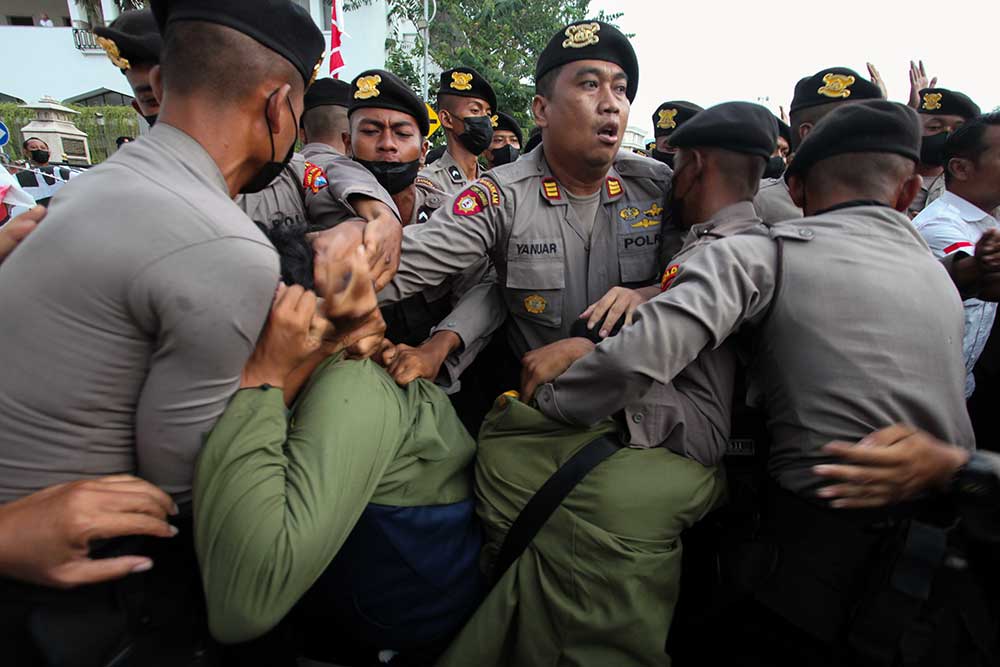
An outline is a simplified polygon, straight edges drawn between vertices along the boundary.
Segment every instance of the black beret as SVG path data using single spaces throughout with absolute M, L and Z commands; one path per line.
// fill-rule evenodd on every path
M 917 110 L 919 114 L 936 115 L 953 115 L 962 117 L 967 121 L 981 114 L 981 109 L 967 96 L 961 93 L 942 88 L 928 88 L 920 91 L 920 104 Z
M 304 97 L 304 112 L 319 106 L 335 106 L 350 107 L 352 85 L 344 81 L 329 77 L 317 79 L 307 90 Z
M 712 107 L 697 114 L 671 135 L 670 142 L 671 146 L 677 148 L 712 147 L 758 156 L 764 159 L 769 158 L 775 150 L 778 132 L 777 121 L 773 114 L 761 105 L 745 102 L 727 102 Z
M 531 131 L 527 142 L 520 151 L 522 155 L 530 152 L 535 148 L 542 143 L 542 133 L 540 128 L 536 126 Z
M 791 145 L 791 129 L 789 125 L 779 118 L 775 117 L 777 121 L 778 125 L 778 131 L 780 136 L 785 139 L 785 141 Z
M 922 131 L 916 112 L 906 105 L 884 100 L 871 100 L 860 103 L 842 106 L 821 119 L 801 143 L 788 167 L 785 177 L 796 174 L 803 174 L 817 162 L 838 155 L 848 153 L 887 153 L 900 155 L 915 162 L 919 161 Z
M 637 58 L 629 39 L 615 27 L 600 21 L 578 21 L 557 32 L 550 40 L 537 61 L 535 72 L 535 82 L 539 81 L 547 72 L 569 63 L 584 60 L 597 60 L 609 62 L 619 65 L 627 75 L 626 95 L 630 102 L 634 100 L 637 90 L 639 75 Z
M 446 146 L 439 146 L 441 147 L 434 148 L 428 151 L 425 160 L 425 164 L 429 165 L 441 158 L 446 150 Z
M 501 130 L 513 132 L 517 138 L 519 146 L 523 146 L 524 141 L 522 131 L 516 119 L 506 113 L 497 111 L 495 115 L 496 119 L 495 130 Z
M 429 134 L 429 120 L 426 106 L 407 84 L 394 74 L 380 69 L 371 69 L 361 73 L 352 81 L 351 88 L 352 92 L 348 116 L 361 108 L 381 108 L 399 111 L 411 115 L 416 121 L 423 137 Z
M 475 69 L 468 67 L 458 67 L 442 72 L 440 79 L 440 88 L 437 92 L 438 98 L 442 95 L 453 95 L 481 99 L 486 101 L 491 111 L 495 112 L 497 107 L 497 100 L 495 92 L 488 82 Z
M 698 105 L 685 101 L 669 101 L 663 103 L 657 108 L 652 117 L 654 128 L 654 137 L 668 136 L 682 124 L 693 117 L 704 109 Z
M 854 101 L 860 100 L 883 99 L 881 88 L 849 68 L 834 67 L 822 70 L 811 76 L 801 79 L 796 85 L 793 99 L 790 108 L 790 114 L 801 109 L 846 100 Z
M 161 34 L 165 35 L 168 24 L 178 21 L 202 21 L 221 25 L 243 33 L 288 60 L 302 76 L 306 89 L 315 79 L 323 62 L 325 43 L 325 38 L 306 10 L 290 0 L 151 0 L 151 7 Z
M 162 47 L 162 38 L 153 15 L 149 9 L 134 11 L 125 11 L 107 27 L 97 27 L 93 30 L 97 36 L 97 44 L 105 50 L 112 63 L 124 73 L 134 64 L 158 64 Z

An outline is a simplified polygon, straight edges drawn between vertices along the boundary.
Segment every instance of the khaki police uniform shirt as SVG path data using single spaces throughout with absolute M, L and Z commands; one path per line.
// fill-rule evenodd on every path
M 419 175 L 414 181 L 415 189 L 415 199 L 412 213 L 409 220 L 404 223 L 408 225 L 421 224 L 427 222 L 433 212 L 444 205 L 449 199 L 449 195 L 436 187 L 433 182 Z
M 145 136 L 65 186 L 53 200 L 46 219 L 0 267 L 0 298 L 5 318 L 0 330 L 0 501 L 5 502 L 58 483 L 118 473 L 133 473 L 166 490 L 180 503 L 189 500 L 195 461 L 204 439 L 238 387 L 241 371 L 264 325 L 279 278 L 279 258 L 263 234 L 233 202 L 222 174 L 207 152 L 189 135 L 161 121 Z
M 830 440 L 856 441 L 875 430 L 900 421 L 915 425 L 946 441 L 972 449 L 974 438 L 964 402 L 964 367 L 962 363 L 962 305 L 950 279 L 904 214 L 880 206 L 864 206 L 836 211 L 775 227 L 770 234 L 786 238 L 780 294 L 774 295 L 777 262 L 775 241 L 764 232 L 750 232 L 714 242 L 682 262 L 668 290 L 638 308 L 636 321 L 577 362 L 557 380 L 538 389 L 538 402 L 542 412 L 569 423 L 592 424 L 642 396 L 653 382 L 668 382 L 706 347 L 717 347 L 745 322 L 758 324 L 775 300 L 762 330 L 753 333 L 757 344 L 750 375 L 764 398 L 771 434 L 770 472 L 784 488 L 808 496 L 822 484 L 809 468 L 827 460 L 818 450 Z
M 797 219 L 803 217 L 803 212 L 792 200 L 786 182 L 782 177 L 775 179 L 766 179 L 762 181 L 758 192 L 753 201 L 754 208 L 758 217 L 766 224 L 772 224 L 784 221 Z
M 420 171 L 419 176 L 431 181 L 437 189 L 450 195 L 455 194 L 469 183 L 465 176 L 463 171 L 447 149 L 440 158 Z M 481 173 L 477 165 L 477 178 Z
M 528 351 L 568 337 L 574 320 L 613 286 L 645 286 L 655 281 L 658 244 L 663 210 L 661 204 L 669 185 L 670 170 L 665 164 L 621 150 L 601 186 L 601 201 L 591 235 L 585 237 L 561 186 L 551 174 L 541 146 L 515 162 L 493 169 L 436 212 L 426 224 L 405 230 L 400 268 L 395 278 L 379 296 L 383 301 L 396 301 L 438 283 L 487 256 L 493 261 L 504 304 L 512 317 L 508 319 L 507 332 L 512 351 L 519 356 Z
M 390 208 L 399 220 L 399 212 L 391 196 L 378 182 L 370 171 L 354 160 L 341 154 L 327 144 L 311 143 L 303 147 L 302 153 L 306 166 L 302 181 L 306 209 L 310 222 L 310 228 L 316 230 L 327 229 L 347 220 L 358 217 L 355 210 L 348 200 L 357 195 L 378 200 Z

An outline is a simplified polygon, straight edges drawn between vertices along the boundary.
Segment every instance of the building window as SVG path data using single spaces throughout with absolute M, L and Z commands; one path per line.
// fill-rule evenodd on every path
M 333 0 L 323 0 L 321 4 L 323 30 L 330 31 L 332 27 L 332 5 Z
M 15 26 L 33 26 L 34 22 L 33 17 L 29 16 L 15 16 L 7 15 L 7 21 L 8 25 Z

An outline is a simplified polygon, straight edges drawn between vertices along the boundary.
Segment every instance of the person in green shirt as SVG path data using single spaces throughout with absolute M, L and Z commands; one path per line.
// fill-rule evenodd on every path
M 268 636 L 237 651 L 239 664 L 294 664 L 296 652 L 342 664 L 373 664 L 381 651 L 397 652 L 418 664 L 428 664 L 475 609 L 484 591 L 477 563 L 482 542 L 471 495 L 471 467 L 476 445 L 459 421 L 446 395 L 430 382 L 419 380 L 403 388 L 371 360 L 348 360 L 342 350 L 360 336 L 351 326 L 379 311 L 362 255 L 318 267 L 318 287 L 326 296 L 317 318 L 317 299 L 311 291 L 312 255 L 302 233 L 293 239 L 271 236 L 282 257 L 283 278 L 300 284 L 280 288 L 265 331 L 243 374 L 241 387 L 210 434 L 198 461 L 195 482 L 195 538 L 213 637 L 226 645 Z M 385 324 L 377 316 L 376 334 L 366 340 L 378 340 Z M 320 332 L 325 320 L 333 323 L 333 332 Z M 303 644 L 287 640 L 290 634 L 303 639 Z M 324 288 L 346 285 L 340 292 Z

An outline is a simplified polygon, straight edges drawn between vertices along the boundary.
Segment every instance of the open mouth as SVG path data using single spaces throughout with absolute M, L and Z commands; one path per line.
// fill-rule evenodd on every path
M 613 123 L 607 123 L 598 129 L 597 135 L 601 142 L 607 144 L 612 145 L 616 144 L 619 138 L 619 129 L 617 124 Z

